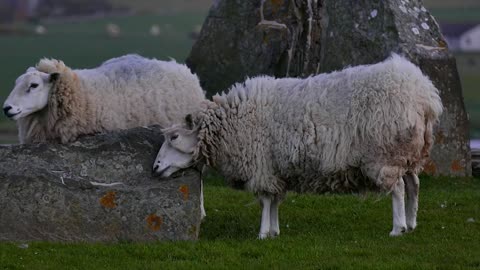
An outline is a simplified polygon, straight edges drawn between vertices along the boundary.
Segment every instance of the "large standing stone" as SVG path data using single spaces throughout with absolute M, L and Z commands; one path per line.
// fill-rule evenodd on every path
M 0 241 L 86 241 L 90 242 L 177 240 L 195 240 L 198 236 L 200 221 L 199 197 L 200 191 L 200 174 L 193 169 L 186 170 L 167 180 L 161 180 L 151 177 L 151 168 L 156 154 L 163 140 L 159 126 L 155 126 L 148 128 L 138 128 L 130 130 L 84 137 L 73 143 L 67 145 L 55 144 L 39 144 L 6 146 L 0 147 Z
M 436 143 L 432 152 L 432 159 L 425 167 L 426 172 L 435 175 L 471 175 L 471 163 L 468 133 L 468 121 L 455 61 L 450 53 L 434 19 L 419 0 L 387 0 L 383 1 L 375 0 L 356 1 L 350 0 L 216 0 L 205 21 L 199 38 L 186 62 L 200 77 L 202 85 L 210 96 L 219 91 L 225 90 L 235 82 L 241 82 L 248 76 L 266 74 L 278 77 L 304 77 L 314 74 L 339 70 L 347 66 L 376 63 L 383 60 L 393 52 L 405 55 L 428 75 L 440 91 L 445 108 L 440 125 L 436 130 Z

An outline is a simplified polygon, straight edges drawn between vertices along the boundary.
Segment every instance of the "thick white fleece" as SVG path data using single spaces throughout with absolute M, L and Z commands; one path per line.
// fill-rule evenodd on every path
M 183 119 L 184 115 L 198 110 L 200 104 L 205 98 L 197 77 L 184 65 L 172 61 L 168 62 L 144 58 L 137 55 L 128 55 L 112 59 L 93 69 L 73 70 L 64 65 L 62 61 L 45 59 L 41 60 L 36 67 L 38 71 L 49 73 L 61 73 L 51 92 L 48 105 L 45 109 L 18 120 L 20 143 L 40 142 L 48 140 L 58 140 L 64 143 L 76 139 L 79 135 L 118 129 L 123 129 L 154 124 L 168 126 Z
M 256 193 L 282 194 L 288 189 L 308 189 L 320 191 L 342 191 L 354 189 L 365 183 L 357 183 L 366 176 L 374 185 L 389 191 L 406 172 L 419 173 L 433 143 L 432 128 L 442 112 L 442 104 L 437 90 L 429 79 L 423 75 L 419 68 L 400 56 L 394 55 L 379 64 L 352 67 L 341 71 L 302 79 L 261 77 L 250 79 L 244 83 L 233 86 L 228 93 L 215 96 L 209 107 L 196 115 L 195 121 L 199 129 L 198 158 L 205 158 L 209 164 L 217 168 L 236 186 L 241 185 Z

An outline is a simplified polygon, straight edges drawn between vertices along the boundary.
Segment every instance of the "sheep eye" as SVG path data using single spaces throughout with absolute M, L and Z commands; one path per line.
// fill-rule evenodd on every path
M 180 136 L 177 134 L 173 134 L 175 135 L 172 135 L 170 139 L 171 141 L 175 140 Z
M 36 88 L 40 85 L 36 83 L 35 83 L 31 83 L 30 86 L 30 88 Z

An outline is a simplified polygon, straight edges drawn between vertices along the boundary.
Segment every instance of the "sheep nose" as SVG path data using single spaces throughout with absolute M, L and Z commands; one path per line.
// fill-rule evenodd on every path
M 153 173 L 154 177 L 157 170 L 159 168 L 158 164 L 157 166 L 156 164 L 152 170 L 152 175 Z
M 158 171 L 159 167 L 159 165 L 155 165 L 155 166 L 152 171 L 152 176 L 157 177 L 162 177 L 162 176 L 165 172 L 166 171 L 171 167 L 169 166 L 168 166 L 160 171 Z
M 8 117 L 14 116 L 11 114 L 9 114 L 9 110 L 13 108 L 10 106 L 6 106 L 3 108 L 4 114 Z

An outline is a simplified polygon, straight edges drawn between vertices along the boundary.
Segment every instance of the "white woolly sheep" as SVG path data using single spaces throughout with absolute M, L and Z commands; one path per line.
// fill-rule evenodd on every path
M 45 59 L 41 60 L 35 68 L 31 67 L 16 80 L 16 85 L 5 102 L 3 110 L 7 116 L 17 121 L 20 143 L 33 143 L 51 141 L 69 142 L 74 140 L 80 135 L 157 124 L 164 127 L 183 120 L 184 115 L 198 110 L 205 96 L 198 79 L 186 66 L 172 61 L 168 62 L 144 58 L 137 55 L 128 55 L 112 59 L 93 69 L 73 70 L 66 66 L 62 61 Z M 201 209 L 202 219 L 205 215 L 202 191 Z
M 73 70 L 66 66 L 62 61 L 45 59 L 41 60 L 35 68 L 30 68 L 16 80 L 16 85 L 5 102 L 3 108 L 6 115 L 12 119 L 17 120 L 20 143 L 30 143 L 59 140 L 63 143 L 73 141 L 80 135 L 157 124 L 165 127 L 182 120 L 185 114 L 197 111 L 205 97 L 196 75 L 192 74 L 188 67 L 172 61 L 168 62 L 144 58 L 137 55 L 128 55 L 112 59 L 93 69 Z
M 417 176 L 429 154 L 433 141 L 432 129 L 443 109 L 438 91 L 420 69 L 400 56 L 394 55 L 382 63 L 347 68 L 342 71 L 319 75 L 305 79 L 258 77 L 232 87 L 228 94 L 217 95 L 207 107 L 192 116 L 187 116 L 187 123 L 175 125 L 165 130 L 166 139 L 159 152 L 153 170 L 165 178 L 180 169 L 202 161 L 218 169 L 233 186 L 241 186 L 257 195 L 263 207 L 259 238 L 279 235 L 278 207 L 287 190 L 294 189 L 296 185 L 332 192 L 358 189 L 358 178 L 348 176 L 363 175 L 369 183 L 392 194 L 393 218 L 393 229 L 390 236 L 402 235 L 406 230 L 415 230 L 418 204 L 419 180 Z M 405 190 L 407 194 L 406 207 L 404 202 Z

